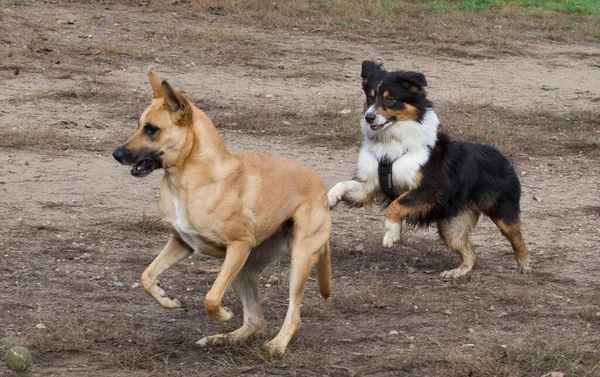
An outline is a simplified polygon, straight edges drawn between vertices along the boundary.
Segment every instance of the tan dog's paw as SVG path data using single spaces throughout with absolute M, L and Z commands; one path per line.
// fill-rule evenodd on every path
M 530 261 L 530 259 L 528 258 L 522 260 L 517 262 L 518 264 L 518 272 L 521 274 L 527 274 L 531 272 Z
M 223 307 L 219 307 L 216 311 L 212 312 L 208 311 L 208 318 L 212 323 L 219 324 L 225 322 L 229 320 L 233 317 L 233 313 L 229 308 Z
M 172 299 L 166 295 L 166 293 L 164 290 L 160 289 L 158 293 L 159 295 L 158 297 L 154 296 L 157 301 L 163 308 L 168 309 L 179 309 L 184 307 L 182 306 L 184 306 L 180 300 L 176 298 Z
M 287 344 L 282 345 L 274 339 L 264 344 L 263 347 L 264 348 L 266 352 L 268 352 L 270 356 L 278 358 L 282 358 L 286 351 L 286 348 Z
M 382 246 L 386 248 L 391 248 L 394 244 L 400 240 L 400 236 L 401 230 L 400 223 L 389 222 L 386 218 L 385 223 L 385 233 L 382 242 Z
M 178 309 L 183 308 L 184 305 L 183 305 L 179 299 L 175 298 L 176 299 L 171 299 L 167 297 L 163 297 L 158 301 L 163 308 L 170 309 Z

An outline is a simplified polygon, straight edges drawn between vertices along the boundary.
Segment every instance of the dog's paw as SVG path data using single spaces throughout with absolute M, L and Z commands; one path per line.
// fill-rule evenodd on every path
M 203 338 L 195 343 L 201 347 L 218 346 L 227 344 L 228 342 L 227 336 L 224 334 L 216 334 L 218 335 L 207 336 Z
M 229 320 L 233 317 L 233 313 L 229 308 L 225 307 L 219 307 L 217 311 L 212 312 L 208 312 L 208 318 L 212 323 L 219 324 L 225 322 Z
M 164 290 L 160 290 L 159 295 L 159 297 L 155 297 L 155 298 L 163 308 L 168 309 L 179 309 L 184 307 L 183 303 L 178 299 L 177 298 L 173 299 L 169 298 L 166 294 Z
M 394 244 L 400 240 L 400 236 L 401 230 L 400 223 L 389 222 L 386 218 L 385 223 L 385 233 L 382 240 L 382 246 L 386 248 L 391 248 Z
M 263 347 L 268 354 L 272 357 L 278 358 L 282 358 L 284 355 L 286 351 L 287 344 L 282 344 L 275 340 L 277 339 L 274 339 L 264 344 Z
M 343 195 L 342 191 L 343 191 L 342 183 L 344 182 L 339 182 L 331 189 L 329 191 L 327 195 L 330 208 L 334 208 L 341 200 Z
M 447 270 L 440 273 L 440 277 L 443 279 L 455 279 L 463 276 L 470 272 L 472 268 L 468 267 L 460 266 L 460 267 L 453 269 Z
M 530 259 L 528 258 L 516 262 L 518 263 L 518 272 L 521 274 L 527 274 L 531 272 L 530 261 Z

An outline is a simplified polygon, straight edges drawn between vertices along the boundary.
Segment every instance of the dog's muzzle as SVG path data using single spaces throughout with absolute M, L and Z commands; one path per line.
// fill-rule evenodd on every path
M 133 165 L 131 172 L 132 175 L 138 177 L 145 177 L 154 171 L 154 170 L 162 168 L 162 161 L 159 153 L 150 151 L 142 150 L 136 153 L 132 153 L 124 147 L 119 147 L 113 152 L 113 156 L 117 161 L 123 165 Z

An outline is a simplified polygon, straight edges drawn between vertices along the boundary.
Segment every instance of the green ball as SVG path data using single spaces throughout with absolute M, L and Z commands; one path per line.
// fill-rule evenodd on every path
M 22 346 L 15 346 L 7 351 L 5 355 L 5 363 L 8 369 L 18 372 L 24 371 L 31 365 L 32 359 L 31 355 L 28 349 Z

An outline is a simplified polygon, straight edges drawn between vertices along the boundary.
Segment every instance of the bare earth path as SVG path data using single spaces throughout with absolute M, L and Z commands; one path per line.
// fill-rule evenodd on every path
M 161 285 L 187 302 L 186 311 L 164 311 L 135 282 L 168 237 L 155 219 L 159 171 L 140 181 L 113 160 L 109 153 L 134 129 L 137 118 L 151 97 L 144 71 L 149 64 L 215 119 L 230 150 L 270 152 L 302 162 L 322 175 L 327 187 L 352 176 L 359 144 L 336 141 L 324 118 L 350 108 L 349 121 L 357 126 L 362 102 L 358 73 L 362 59 L 380 59 L 386 67 L 425 71 L 430 85 L 430 98 L 447 113 L 458 107 L 492 104 L 514 118 L 538 110 L 557 117 L 569 117 L 580 111 L 597 111 L 600 94 L 600 46 L 587 44 L 569 45 L 545 41 L 525 46 L 523 54 L 472 58 L 438 54 L 432 45 L 385 40 L 352 39 L 321 33 L 239 26 L 233 18 L 211 14 L 187 14 L 177 7 L 142 14 L 136 6 L 111 5 L 104 10 L 78 4 L 33 4 L 0 14 L 0 227 L 0 352 L 22 343 L 34 352 L 33 376 L 263 375 L 498 376 L 540 375 L 555 369 L 574 375 L 600 376 L 600 220 L 600 162 L 598 149 L 575 150 L 566 146 L 569 129 L 549 129 L 544 151 L 534 145 L 513 157 L 523 185 L 523 230 L 531 251 L 534 274 L 518 277 L 510 248 L 490 221 L 482 219 L 473 239 L 480 261 L 472 276 L 453 282 L 441 281 L 436 274 L 459 263 L 442 246 L 433 230 L 405 230 L 402 244 L 389 251 L 380 247 L 383 213 L 379 208 L 358 210 L 336 209 L 333 213 L 333 298 L 326 304 L 319 298 L 315 281 L 311 279 L 303 305 L 303 325 L 284 360 L 272 360 L 259 351 L 262 338 L 245 345 L 208 350 L 195 348 L 194 342 L 208 334 L 232 330 L 241 324 L 241 308 L 231 291 L 225 299 L 237 316 L 223 327 L 209 324 L 201 302 L 215 275 L 198 273 L 198 268 L 216 268 L 220 261 L 196 254 L 164 275 Z M 288 270 L 286 260 L 266 271 L 261 293 L 271 335 L 278 329 L 285 314 Z M 600 137 L 598 123 L 588 134 L 591 144 Z M 66 130 L 54 126 L 59 121 L 77 122 Z M 520 134 L 540 132 L 515 123 Z M 98 23 L 89 18 L 97 11 L 104 16 Z M 509 144 L 513 132 L 504 129 Z M 12 375 L 0 367 L 0 375 Z

